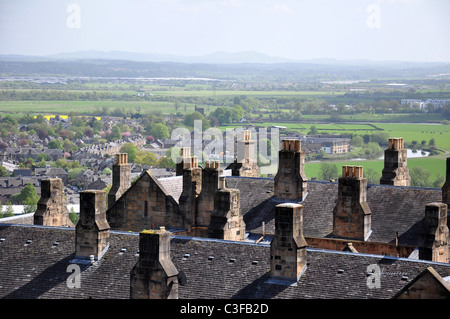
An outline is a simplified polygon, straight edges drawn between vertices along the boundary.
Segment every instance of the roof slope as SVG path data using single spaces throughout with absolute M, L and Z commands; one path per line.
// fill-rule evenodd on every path
M 367 202 L 372 212 L 372 227 L 373 231 L 368 241 L 394 243 L 397 231 L 399 236 L 399 243 L 403 245 L 417 246 L 421 237 L 422 225 L 425 214 L 425 205 L 432 202 L 440 202 L 442 194 L 440 189 L 404 187 L 385 185 L 368 185 L 367 192 Z M 265 231 L 269 234 L 274 234 L 274 207 L 282 201 L 273 197 L 273 180 L 264 178 L 226 177 L 227 187 L 240 189 L 241 195 L 241 207 L 246 225 L 248 231 L 262 233 L 262 221 L 265 221 Z M 338 186 L 336 182 L 314 181 L 308 181 L 308 194 L 302 203 L 304 208 L 303 212 L 304 220 L 304 236 L 309 237 L 327 237 L 332 233 L 333 225 L 333 210 L 337 202 Z
M 359 254 L 308 249 L 308 262 L 306 271 L 296 285 L 290 286 L 268 283 L 270 263 L 270 246 L 217 240 L 173 236 L 171 240 L 171 256 L 176 267 L 186 275 L 187 285 L 179 287 L 179 297 L 196 299 L 241 298 L 391 298 L 410 281 L 431 265 L 442 277 L 450 276 L 450 265 L 445 264 Z M 128 233 L 111 231 L 109 248 L 101 260 L 91 265 L 81 265 L 80 288 L 69 288 L 66 281 L 73 273 L 67 268 L 72 262 L 75 245 L 75 229 L 53 227 L 9 225 L 2 224 L 0 228 L 0 298 L 41 298 L 45 299 L 74 298 L 128 299 L 130 291 L 130 272 L 138 259 L 138 233 Z M 381 287 L 377 289 L 370 289 L 367 284 L 367 269 L 368 265 L 378 265 L 381 270 Z M 407 281 L 401 278 L 407 276 Z

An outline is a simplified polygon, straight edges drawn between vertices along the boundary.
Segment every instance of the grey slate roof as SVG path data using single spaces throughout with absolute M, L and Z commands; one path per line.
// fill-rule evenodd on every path
M 390 298 L 423 270 L 431 265 L 442 278 L 450 275 L 450 265 L 446 264 L 370 255 L 308 249 L 308 267 L 296 285 L 292 286 L 266 283 L 269 277 L 270 257 L 269 245 L 242 243 L 207 239 L 173 236 L 171 240 L 171 257 L 178 271 L 183 271 L 187 279 L 187 285 L 178 287 L 180 299 L 281 298 Z M 73 273 L 66 268 L 71 264 L 75 247 L 75 232 L 72 228 L 14 225 L 2 224 L 0 228 L 0 298 L 15 298 L 70 299 L 74 298 L 129 299 L 130 272 L 138 259 L 138 233 L 131 233 L 111 231 L 110 247 L 101 260 L 92 265 L 82 266 L 80 288 L 67 288 L 67 279 Z M 367 266 L 377 264 L 382 270 L 381 289 L 370 289 L 367 285 Z
M 368 185 L 367 194 L 367 201 L 372 213 L 372 233 L 368 241 L 394 243 L 397 230 L 399 235 L 399 244 L 417 246 L 421 237 L 422 225 L 425 214 L 425 205 L 434 202 L 441 202 L 442 194 L 440 189 L 404 187 L 385 185 Z M 262 233 L 262 221 L 264 221 L 266 233 L 274 234 L 274 207 L 281 202 L 273 196 L 273 179 L 263 178 L 227 177 L 226 181 L 227 187 L 240 189 L 241 195 L 241 207 L 246 225 L 246 230 L 251 232 Z M 327 237 L 332 233 L 333 223 L 333 210 L 337 201 L 338 187 L 337 182 L 315 181 L 308 181 L 308 193 L 303 202 L 304 230 L 304 237 Z
M 434 202 L 439 202 L 443 199 L 441 189 L 392 186 L 388 185 L 368 185 L 367 194 L 367 201 L 372 212 L 372 227 L 373 231 L 368 240 L 376 242 L 394 243 L 397 231 L 399 236 L 399 244 L 417 247 L 421 236 L 425 205 Z M 268 178 L 226 176 L 226 187 L 240 189 L 241 210 L 243 214 L 247 232 L 262 233 L 262 222 L 265 221 L 265 233 L 274 235 L 274 210 L 276 205 L 283 202 L 274 197 L 273 191 L 274 179 Z M 309 237 L 323 238 L 331 235 L 333 226 L 333 210 L 337 201 L 338 187 L 337 182 L 317 181 L 308 181 L 308 193 L 302 204 L 304 208 L 303 212 L 304 218 L 304 236 Z M 163 178 L 158 180 L 177 202 L 182 190 L 182 176 Z

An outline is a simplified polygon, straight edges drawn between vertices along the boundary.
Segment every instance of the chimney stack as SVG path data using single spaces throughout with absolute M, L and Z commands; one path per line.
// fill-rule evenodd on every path
M 181 148 L 180 149 L 180 153 L 178 157 L 177 156 L 176 171 L 176 176 L 182 176 L 185 169 L 190 165 L 190 161 L 191 155 L 190 147 L 183 147 Z
M 127 162 L 128 154 L 126 153 L 120 153 L 116 155 L 116 162 L 112 168 L 113 182 L 110 190 L 108 194 L 108 208 L 111 208 L 117 200 L 121 197 L 124 192 L 126 192 L 131 185 L 131 165 Z
M 41 197 L 37 204 L 37 209 L 34 215 L 34 225 L 53 226 L 60 226 L 65 227 L 69 226 L 73 227 L 73 225 L 69 218 L 69 213 L 64 199 L 63 186 L 63 181 L 59 178 L 51 178 L 53 179 L 41 180 Z
M 131 271 L 130 276 L 130 299 L 178 299 L 178 271 L 172 261 L 170 255 L 170 233 L 162 227 L 160 230 L 151 230 L 139 232 L 139 258 L 136 264 Z
M 208 226 L 210 222 L 211 214 L 214 209 L 214 197 L 216 192 L 219 188 L 219 176 L 223 175 L 223 171 L 220 167 L 220 161 L 206 161 L 205 166 L 202 171 L 202 183 L 201 192 L 198 198 L 197 205 L 197 211 L 196 224 L 199 226 Z
M 388 143 L 388 147 L 385 151 L 384 158 L 384 168 L 382 172 L 382 176 L 380 180 L 380 184 L 399 186 L 411 186 L 411 178 L 409 174 L 409 170 L 407 167 L 407 149 L 404 148 L 404 143 L 403 138 L 390 138 Z
M 303 206 L 299 204 L 289 203 L 276 205 L 275 212 L 275 234 L 270 246 L 270 258 L 271 266 L 270 271 L 271 279 L 278 279 L 293 282 L 297 282 L 307 267 L 307 243 L 303 235 Z
M 343 172 L 341 177 L 338 182 L 338 200 L 333 212 L 333 236 L 340 238 L 360 240 L 362 241 L 367 240 L 371 230 L 371 210 L 367 203 L 367 181 L 363 176 L 363 167 L 359 166 L 342 166 Z
M 181 195 L 179 199 L 179 208 L 184 214 L 191 226 L 195 224 L 196 215 L 197 209 L 197 199 L 201 192 L 202 186 L 202 169 L 198 165 L 198 161 L 197 157 L 184 158 L 183 183 L 183 189 Z
M 448 242 L 449 238 L 449 229 L 447 225 L 447 204 L 437 202 L 426 205 L 425 212 L 424 224 L 421 243 L 419 249 L 419 259 L 431 260 L 432 261 L 437 262 L 450 263 Z
M 228 240 L 241 241 L 245 239 L 245 223 L 240 208 L 240 191 L 237 189 L 229 189 L 225 187 L 225 179 L 222 175 L 219 182 L 220 188 L 215 192 L 214 201 L 214 209 L 211 214 L 210 223 L 208 229 L 208 237 Z
M 100 259 L 102 255 L 109 245 L 109 237 L 110 227 L 106 218 L 106 192 L 101 190 L 88 190 L 80 192 L 80 218 L 76 226 L 76 256 L 82 258 L 89 258 L 92 254 L 96 260 Z
M 274 188 L 275 196 L 284 200 L 297 201 L 301 201 L 305 198 L 307 190 L 307 179 L 304 172 L 305 160 L 305 153 L 301 151 L 301 140 L 283 140 L 281 149 L 279 152 L 279 164 L 278 171 L 273 182 L 275 183 Z
M 442 202 L 450 206 L 450 158 L 449 156 L 446 160 L 446 180 L 442 188 Z
M 259 168 L 257 164 L 256 155 L 256 141 L 251 139 L 251 130 L 244 130 L 241 134 L 241 139 L 237 141 L 237 155 L 234 162 L 227 167 L 227 169 L 231 169 L 232 173 L 232 176 L 255 177 L 259 177 Z

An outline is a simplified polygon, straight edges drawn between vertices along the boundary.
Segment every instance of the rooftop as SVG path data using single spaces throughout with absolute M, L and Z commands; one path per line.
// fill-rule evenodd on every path
M 270 256 L 270 245 L 202 238 L 171 236 L 171 258 L 179 272 L 184 272 L 187 283 L 179 288 L 179 298 L 184 299 L 209 299 L 256 298 L 260 299 L 277 298 L 285 299 L 298 298 L 325 298 L 330 299 L 353 298 L 374 298 L 378 299 L 391 298 L 402 288 L 425 269 L 431 266 L 442 278 L 450 276 L 450 265 L 441 263 L 383 256 L 331 251 L 308 248 L 307 269 L 298 282 L 292 285 L 281 284 L 269 280 Z M 139 233 L 110 231 L 110 246 L 101 259 L 93 264 L 80 263 L 80 288 L 69 288 L 67 284 L 71 273 L 69 265 L 74 264 L 75 240 L 75 232 L 72 228 L 0 224 L 0 248 L 2 252 L 0 260 L 0 298 L 15 298 L 70 299 L 74 298 L 115 299 L 128 299 L 130 292 L 130 272 L 138 259 Z M 369 265 L 378 265 L 381 270 L 381 288 L 369 288 L 367 274 Z

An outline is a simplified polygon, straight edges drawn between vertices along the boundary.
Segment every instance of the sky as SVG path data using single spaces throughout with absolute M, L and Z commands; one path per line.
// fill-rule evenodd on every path
M 87 50 L 172 54 L 183 56 L 199 56 L 221 51 L 226 52 L 256 51 L 272 56 L 300 60 L 314 59 L 363 60 L 381 61 L 385 60 L 450 62 L 450 1 L 446 0 L 197 0 L 0 0 L 0 54 L 44 55 Z

